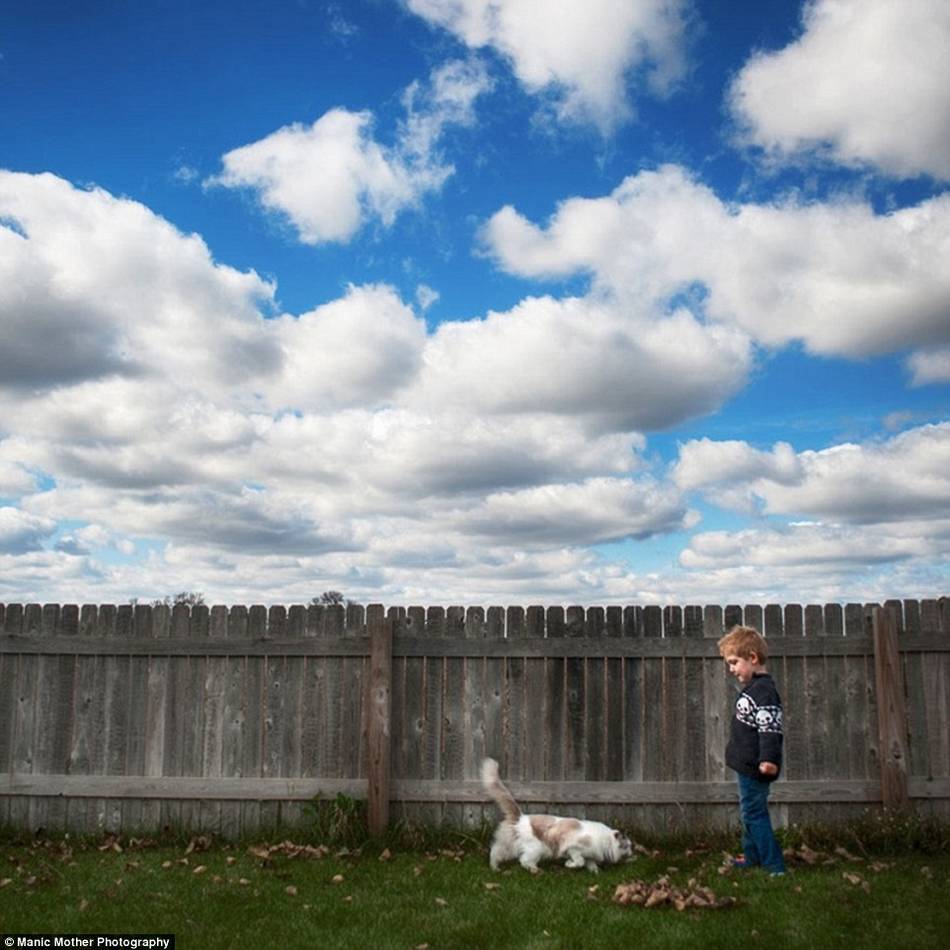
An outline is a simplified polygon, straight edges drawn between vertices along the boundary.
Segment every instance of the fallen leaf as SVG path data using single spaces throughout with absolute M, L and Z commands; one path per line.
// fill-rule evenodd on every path
M 285 888 L 285 892 L 290 896 L 298 896 L 298 888 L 293 885 L 289 885 Z
M 169 860 L 164 861 L 161 866 L 163 869 L 167 869 L 171 867 L 172 867 L 172 862 Z
M 499 889 L 501 885 L 495 882 L 485 882 L 484 886 L 486 890 L 492 890 Z
M 230 866 L 233 866 L 236 862 L 237 861 L 236 857 L 232 856 L 228 856 L 226 859 L 226 864 Z
M 842 875 L 845 880 L 849 883 L 856 886 L 862 884 L 862 879 L 859 875 L 852 873 L 848 872 L 844 872 Z
M 0 888 L 5 887 L 12 883 L 12 878 L 4 878 L 0 880 Z
M 89 903 L 87 899 L 83 899 L 78 906 L 78 910 L 81 912 L 85 911 L 89 907 Z
M 444 899 L 440 897 L 435 898 L 435 903 L 439 906 L 443 907 L 448 906 L 448 902 Z
M 380 853 L 379 858 L 380 861 L 389 861 L 392 857 L 391 851 L 387 848 Z
M 331 878 L 331 882 L 335 884 L 341 884 L 344 880 L 344 876 L 341 874 L 336 874 Z
M 202 874 L 207 871 L 207 866 L 199 865 L 194 868 L 192 872 L 195 875 Z
M 848 861 L 853 862 L 863 862 L 863 858 L 850 853 L 847 849 L 842 846 L 835 847 L 834 853 Z

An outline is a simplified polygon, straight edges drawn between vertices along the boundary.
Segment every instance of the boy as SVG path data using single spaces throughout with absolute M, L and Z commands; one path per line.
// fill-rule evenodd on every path
M 779 776 L 782 760 L 782 703 L 774 682 L 766 669 L 767 645 L 760 633 L 752 627 L 736 626 L 718 641 L 719 650 L 731 675 L 735 676 L 741 688 L 736 704 L 726 751 L 726 764 L 737 773 L 743 834 L 742 838 L 743 856 L 733 861 L 735 867 L 761 866 L 775 876 L 784 874 L 785 868 L 782 851 L 773 831 L 767 807 L 770 784 Z

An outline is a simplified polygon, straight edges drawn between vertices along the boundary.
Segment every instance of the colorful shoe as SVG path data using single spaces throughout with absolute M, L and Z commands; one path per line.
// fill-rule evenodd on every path
M 729 866 L 739 869 L 747 869 L 753 866 L 748 861 L 744 855 L 741 854 L 734 857 L 729 860 Z

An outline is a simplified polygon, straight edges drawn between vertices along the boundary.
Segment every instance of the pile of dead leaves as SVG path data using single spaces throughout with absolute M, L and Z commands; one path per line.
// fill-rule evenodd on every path
M 635 880 L 617 885 L 613 897 L 614 902 L 623 905 L 634 905 L 650 908 L 671 905 L 678 911 L 684 911 L 688 909 L 721 909 L 736 906 L 737 900 L 733 897 L 718 898 L 710 888 L 698 884 L 695 879 L 690 879 L 685 888 L 674 886 L 667 877 L 663 876 L 652 884 L 642 880 Z
M 300 857 L 317 859 L 321 859 L 331 854 L 330 849 L 323 845 L 315 846 L 298 844 L 286 840 L 278 844 L 268 845 L 261 844 L 249 847 L 247 853 L 264 861 L 269 861 L 277 854 L 291 859 Z

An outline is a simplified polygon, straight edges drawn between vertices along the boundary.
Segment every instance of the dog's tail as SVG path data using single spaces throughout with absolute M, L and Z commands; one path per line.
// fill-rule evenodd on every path
M 521 810 L 510 792 L 500 779 L 498 763 L 493 759 L 487 758 L 482 761 L 482 779 L 483 785 L 488 794 L 493 798 L 503 814 L 505 820 L 512 822 L 517 822 L 521 815 Z

